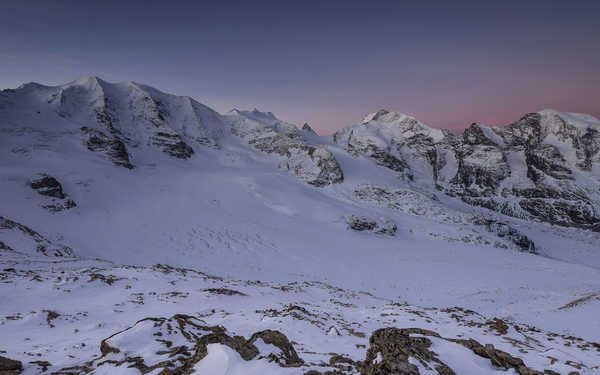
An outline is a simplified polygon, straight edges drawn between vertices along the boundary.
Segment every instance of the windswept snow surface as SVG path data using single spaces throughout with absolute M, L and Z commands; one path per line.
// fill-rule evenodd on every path
M 30 228 L 55 246 L 72 248 L 74 257 L 44 257 L 27 231 L 0 226 L 0 353 L 23 362 L 28 375 L 42 370 L 30 361 L 49 360 L 48 372 L 85 363 L 100 355 L 99 342 L 147 317 L 170 317 L 175 314 L 190 314 L 245 337 L 265 328 L 284 331 L 306 363 L 327 363 L 331 351 L 362 361 L 371 331 L 388 326 L 433 328 L 445 337 L 472 337 L 528 359 L 527 366 L 567 373 L 570 361 L 581 364 L 579 373 L 597 374 L 600 347 L 579 348 L 566 339 L 546 340 L 551 334 L 574 336 L 591 343 L 600 341 L 600 233 L 522 220 L 472 206 L 438 192 L 418 189 L 365 156 L 352 156 L 329 137 L 309 137 L 333 153 L 344 173 L 344 182 L 321 187 L 310 186 L 279 167 L 282 157 L 252 148 L 244 137 L 231 131 L 266 126 L 277 133 L 303 139 L 296 126 L 280 121 L 271 112 L 237 111 L 221 115 L 187 97 L 173 96 L 137 83 L 111 84 L 93 77 L 54 88 L 30 83 L 14 91 L 0 91 L 0 216 Z M 208 355 L 193 367 L 202 374 L 300 373 L 314 368 L 323 372 L 327 367 L 283 368 L 265 358 L 246 361 L 227 345 L 209 344 Z M 539 328 L 534 341 L 512 332 L 533 349 L 475 327 L 462 324 L 438 311 L 455 306 L 475 311 L 483 321 L 497 317 L 513 324 Z M 381 133 L 408 131 L 440 138 L 443 132 L 423 127 L 407 116 L 387 113 L 369 115 L 360 129 L 379 143 Z M 107 138 L 124 143 L 133 169 L 118 166 L 114 154 L 91 151 L 81 127 L 100 130 Z M 534 241 L 538 254 L 519 251 L 514 243 L 474 223 L 475 216 L 504 222 Z M 41 195 L 29 186 L 30 180 L 41 173 L 55 177 L 76 206 L 55 211 L 43 207 L 65 202 Z M 497 370 L 482 358 L 460 365 L 467 350 L 435 339 L 433 345 L 447 364 L 456 363 L 461 374 L 485 368 L 491 374 Z M 353 215 L 395 222 L 398 229 L 393 237 L 349 229 L 344 218 Z M 320 325 L 262 312 L 295 304 L 318 310 Z M 151 267 L 160 263 L 224 278 L 220 279 L 191 278 L 177 273 L 167 275 Z M 381 202 L 358 194 L 366 185 L 394 192 L 395 202 Z M 216 295 L 202 291 L 213 283 L 246 293 L 247 297 Z M 134 368 L 96 366 L 95 373 L 140 373 Z M 109 284 L 89 276 L 94 270 L 119 280 Z M 47 310 L 60 314 L 50 325 Z M 392 124 L 403 121 L 411 127 L 399 129 Z M 592 121 L 580 115 L 569 114 L 581 122 Z M 489 128 L 483 128 L 488 137 L 497 139 Z M 336 290 L 344 295 L 343 301 L 331 294 Z M 559 359 L 552 365 L 548 355 Z

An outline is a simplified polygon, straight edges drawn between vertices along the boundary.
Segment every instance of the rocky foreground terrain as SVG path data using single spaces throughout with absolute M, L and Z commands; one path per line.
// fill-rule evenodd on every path
M 455 374 L 597 374 L 600 366 L 600 121 L 590 116 L 546 110 L 529 114 L 504 128 L 473 124 L 461 135 L 430 127 L 407 115 L 381 110 L 330 136 L 318 136 L 307 123 L 300 129 L 269 112 L 234 110 L 222 115 L 188 97 L 174 96 L 135 82 L 111 83 L 91 77 L 52 87 L 32 83 L 0 93 L 0 374 L 85 374 Z
M 116 266 L 105 262 L 76 260 L 56 262 L 41 258 L 25 260 L 5 255 L 0 274 L 4 299 L 9 305 L 2 308 L 15 313 L 0 317 L 5 347 L 13 356 L 18 353 L 20 364 L 0 360 L 0 366 L 25 368 L 25 373 L 84 374 L 88 373 L 215 374 L 229 373 L 238 374 L 484 374 L 491 373 L 550 374 L 594 373 L 600 370 L 600 343 L 563 333 L 550 331 L 455 306 L 442 308 L 415 306 L 399 299 L 388 299 L 366 292 L 343 289 L 318 281 L 280 283 L 227 279 L 184 268 L 176 268 L 161 264 L 150 267 Z M 557 309 L 567 311 L 587 302 L 580 298 Z

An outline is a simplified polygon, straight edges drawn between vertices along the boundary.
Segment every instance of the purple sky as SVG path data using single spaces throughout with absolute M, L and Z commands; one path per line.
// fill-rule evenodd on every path
M 221 112 L 234 108 L 272 111 L 282 119 L 299 124 L 309 122 L 320 134 L 329 134 L 341 127 L 358 122 L 365 114 L 382 108 L 407 113 L 432 126 L 457 129 L 476 121 L 492 125 L 507 124 L 530 112 L 545 108 L 588 113 L 600 118 L 600 1 L 431 1 L 416 2 L 394 1 L 276 1 L 210 2 L 128 1 L 6 1 L 0 5 L 0 88 L 15 87 L 25 82 L 35 81 L 45 84 L 61 84 L 82 76 L 96 75 L 108 81 L 138 81 L 173 94 L 188 95 Z

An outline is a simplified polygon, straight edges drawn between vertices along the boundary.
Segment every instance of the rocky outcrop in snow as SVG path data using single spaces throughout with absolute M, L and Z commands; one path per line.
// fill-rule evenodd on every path
M 489 232 L 493 233 L 499 237 L 504 238 L 516 245 L 520 250 L 536 253 L 536 248 L 534 242 L 518 230 L 505 223 L 499 222 L 495 220 L 480 218 L 475 218 L 473 221 L 474 224 L 484 226 Z
M 293 346 L 285 335 L 275 330 L 266 330 L 254 333 L 248 340 L 241 336 L 230 336 L 222 326 L 208 326 L 200 319 L 189 315 L 177 314 L 170 318 L 146 318 L 137 322 L 132 326 L 101 341 L 100 348 L 101 355 L 80 367 L 78 373 L 90 373 L 96 370 L 115 371 L 121 366 L 137 369 L 143 373 L 154 371 L 161 374 L 187 374 L 195 372 L 196 367 L 205 357 L 210 356 L 211 345 L 222 345 L 234 351 L 245 361 L 256 359 L 265 359 L 282 367 L 300 367 L 304 362 L 297 354 Z
M 46 174 L 41 174 L 41 175 L 31 180 L 30 183 L 31 188 L 37 191 L 41 195 L 62 199 L 66 198 L 66 194 L 63 192 L 62 185 L 53 177 Z
M 396 234 L 398 228 L 396 224 L 393 220 L 386 218 L 372 218 L 364 216 L 351 215 L 347 217 L 346 216 L 345 220 L 349 228 L 355 231 L 364 231 L 371 232 L 377 234 L 382 234 L 392 236 Z
M 85 126 L 80 129 L 85 134 L 89 136 L 86 142 L 87 148 L 92 151 L 106 154 L 111 161 L 115 164 L 130 169 L 134 167 L 130 161 L 130 157 L 125 144 L 122 140 L 114 136 L 108 136 L 102 131 L 95 129 L 91 129 Z
M 0 251 L 22 252 L 26 252 L 30 254 L 39 254 L 47 256 L 64 257 L 62 256 L 70 257 L 74 255 L 73 251 L 70 247 L 56 243 L 30 228 L 13 220 L 0 216 Z
M 21 373 L 23 369 L 22 362 L 15 360 L 10 359 L 2 356 L 0 356 L 0 374 L 3 375 L 17 375 Z
M 51 203 L 43 204 L 42 207 L 53 212 L 60 212 L 77 206 L 76 202 L 71 199 L 67 199 L 67 194 L 63 192 L 62 184 L 55 178 L 46 174 L 40 174 L 29 182 L 30 187 L 35 190 L 41 195 L 51 198 Z

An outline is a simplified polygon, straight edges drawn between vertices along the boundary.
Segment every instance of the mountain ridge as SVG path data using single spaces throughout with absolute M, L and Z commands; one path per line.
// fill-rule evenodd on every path
M 36 108 L 52 120 L 52 110 L 72 126 L 76 123 L 87 138 L 88 150 L 104 154 L 117 165 L 133 168 L 141 146 L 148 146 L 180 159 L 188 159 L 205 147 L 219 148 L 222 141 L 231 142 L 231 136 L 237 136 L 260 151 L 282 157 L 280 168 L 287 170 L 310 184 L 324 186 L 342 182 L 344 173 L 336 158 L 328 149 L 336 144 L 354 157 L 362 156 L 373 160 L 378 165 L 392 170 L 407 183 L 459 197 L 466 203 L 520 218 L 532 218 L 560 225 L 600 230 L 600 191 L 597 187 L 600 180 L 600 121 L 589 115 L 545 110 L 524 115 L 520 120 L 503 127 L 490 127 L 476 123 L 471 124 L 460 136 L 443 129 L 432 128 L 410 116 L 382 109 L 366 115 L 360 123 L 342 128 L 329 137 L 318 136 L 279 119 L 271 112 L 234 110 L 222 115 L 189 97 L 167 94 L 149 86 L 133 82 L 109 83 L 93 75 L 75 80 L 64 85 L 46 86 L 35 83 L 26 84 L 15 90 L 2 91 L 6 100 L 11 96 L 17 96 L 12 115 L 8 104 L 4 104 L 5 122 L 16 123 L 20 113 Z

